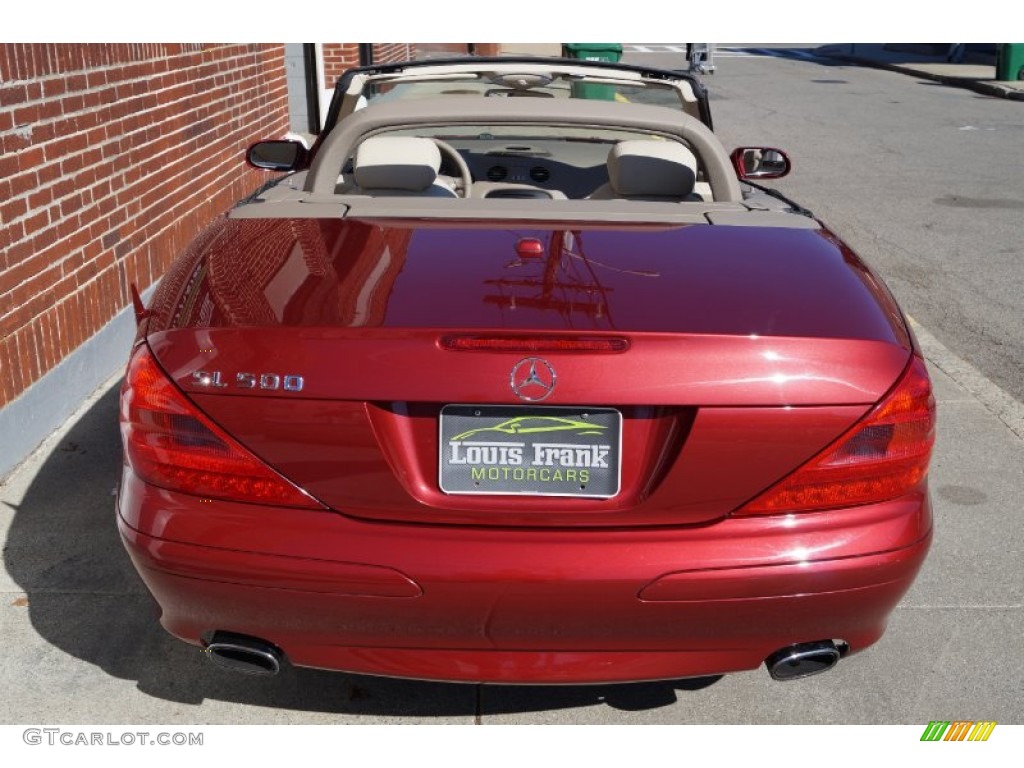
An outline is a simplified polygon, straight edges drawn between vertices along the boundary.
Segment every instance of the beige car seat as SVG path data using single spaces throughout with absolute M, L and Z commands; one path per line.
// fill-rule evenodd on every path
M 455 191 L 437 178 L 441 163 L 441 153 L 434 142 L 427 138 L 379 136 L 366 139 L 359 146 L 355 155 L 353 167 L 353 178 L 358 188 L 355 192 L 376 196 L 402 196 L 457 197 Z
M 689 201 L 701 201 L 705 199 L 704 190 L 695 191 L 698 167 L 698 162 L 692 151 L 678 142 L 645 140 L 625 140 L 617 143 L 610 151 L 607 160 L 609 182 L 595 190 L 588 198 L 593 199 L 623 199 L 676 202 Z

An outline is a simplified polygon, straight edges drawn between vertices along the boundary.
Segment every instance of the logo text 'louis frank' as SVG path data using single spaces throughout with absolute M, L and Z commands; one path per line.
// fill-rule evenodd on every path
M 491 442 L 465 442 L 449 441 L 449 464 L 463 464 L 517 467 L 522 466 L 576 468 L 609 468 L 608 458 L 611 450 L 611 445 L 589 445 L 585 446 L 553 443 L 534 443 L 529 455 L 525 455 L 526 443 Z

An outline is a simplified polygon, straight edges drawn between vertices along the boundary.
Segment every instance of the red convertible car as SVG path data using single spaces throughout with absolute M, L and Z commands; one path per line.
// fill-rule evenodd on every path
M 478 59 L 354 69 L 339 80 L 326 128 L 314 145 L 268 140 L 249 149 L 250 164 L 284 172 L 217 221 L 180 255 L 144 309 L 120 399 L 125 466 L 116 509 L 121 536 L 169 632 L 236 670 L 274 673 L 284 664 L 422 679 L 514 683 L 586 683 L 700 677 L 765 666 L 779 681 L 813 674 L 874 643 L 926 557 L 932 526 L 926 479 L 936 417 L 929 377 L 907 321 L 876 274 L 809 212 L 755 182 L 787 173 L 790 160 L 780 150 L 749 146 L 728 154 L 712 131 L 705 91 L 691 76 L 627 66 L 554 60 Z

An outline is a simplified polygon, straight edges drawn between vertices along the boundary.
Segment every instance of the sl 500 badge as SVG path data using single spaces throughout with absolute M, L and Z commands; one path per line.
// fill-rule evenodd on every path
M 219 389 L 231 387 L 241 389 L 257 389 L 267 391 L 276 391 L 299 392 L 304 388 L 304 378 L 300 375 L 288 374 L 239 372 L 232 378 L 230 373 L 226 375 L 220 371 L 194 371 L 192 375 L 192 381 L 195 386 Z

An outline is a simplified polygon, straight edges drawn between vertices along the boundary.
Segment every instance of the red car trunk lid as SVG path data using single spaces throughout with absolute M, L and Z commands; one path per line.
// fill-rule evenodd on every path
M 892 300 L 870 272 L 836 240 L 822 231 L 703 226 L 626 230 L 403 228 L 350 221 L 224 221 L 202 249 L 185 256 L 168 275 L 152 305 L 148 342 L 167 373 L 214 421 L 275 469 L 337 512 L 353 516 L 432 523 L 555 526 L 698 524 L 724 516 L 814 455 L 851 425 L 891 387 L 908 361 L 909 343 Z M 439 414 L 446 404 L 520 405 L 525 416 L 539 412 L 510 387 L 512 370 L 529 353 L 515 348 L 461 349 L 445 343 L 454 333 L 550 342 L 551 351 L 541 355 L 558 380 L 543 406 L 609 407 L 622 413 L 621 480 L 611 498 L 446 494 L 439 484 Z M 616 339 L 615 350 L 559 350 L 558 341 L 595 338 Z M 543 242 L 547 255 L 535 260 L 515 248 L 524 236 Z

